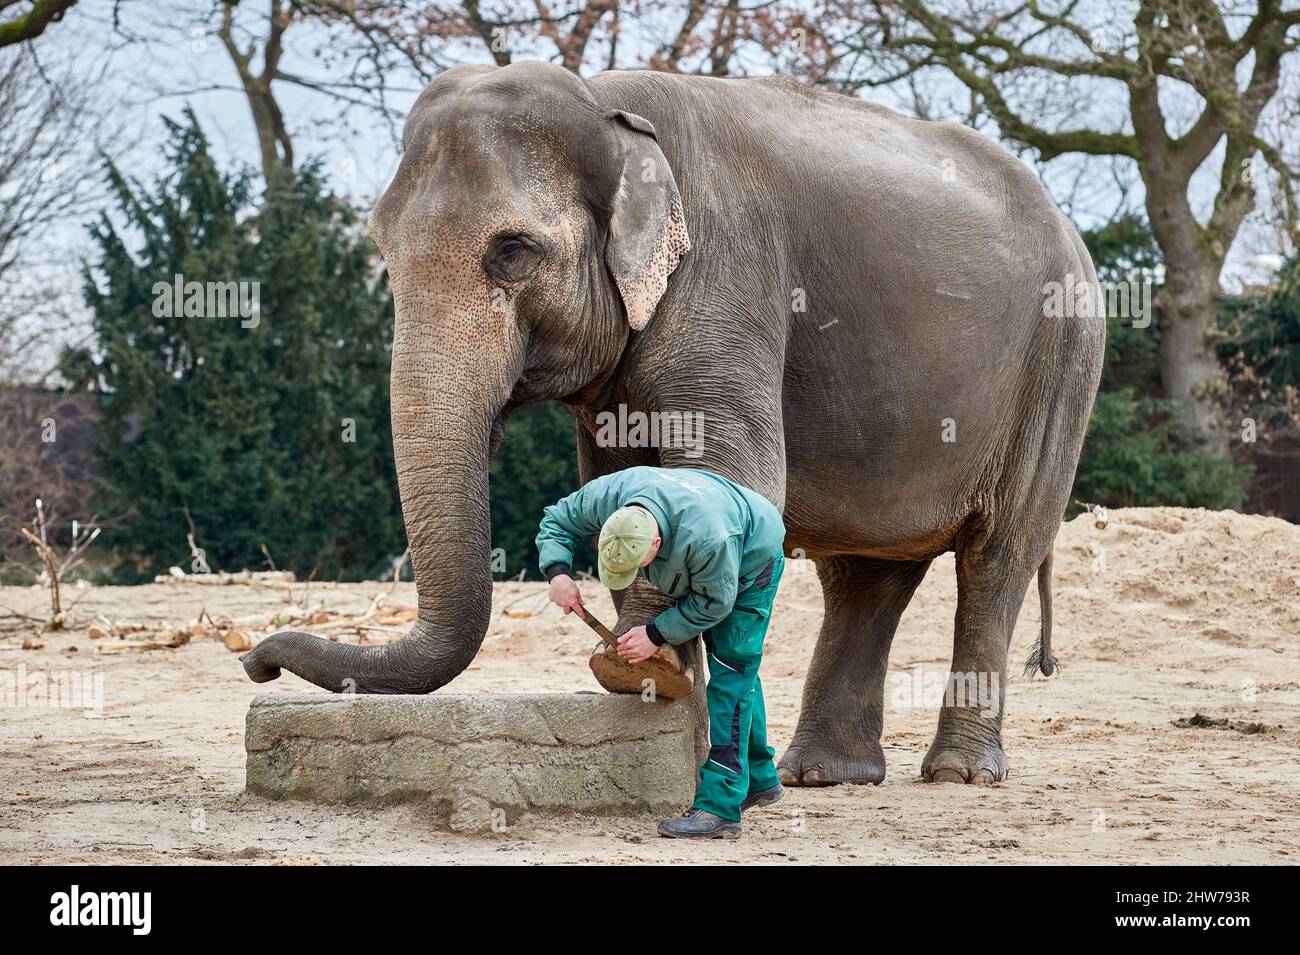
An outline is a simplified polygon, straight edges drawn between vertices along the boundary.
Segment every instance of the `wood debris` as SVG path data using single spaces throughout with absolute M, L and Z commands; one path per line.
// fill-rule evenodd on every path
M 159 575 L 154 578 L 154 583 L 167 584 L 189 584 L 213 586 L 244 585 L 248 586 L 277 587 L 296 583 L 296 576 L 291 571 L 251 571 L 245 570 L 237 572 L 187 573 L 179 566 L 172 566 L 167 575 Z
M 221 643 L 232 653 L 245 653 L 267 636 L 286 629 L 301 629 L 334 641 L 362 643 L 385 643 L 404 635 L 416 619 L 418 608 L 390 603 L 391 593 L 380 593 L 374 597 L 364 612 L 341 612 L 289 604 L 269 616 L 264 613 L 237 617 L 213 616 L 204 609 L 198 617 L 181 626 L 158 622 L 110 620 L 102 616 L 86 630 L 87 637 L 93 641 L 97 653 L 114 654 L 179 648 L 195 641 L 211 640 Z
M 111 654 L 168 649 L 174 649 L 189 643 L 191 639 L 189 631 L 173 627 L 167 627 L 153 637 L 144 639 L 124 639 L 103 641 L 95 645 L 95 652 L 101 654 Z M 144 632 L 141 628 L 130 632 Z

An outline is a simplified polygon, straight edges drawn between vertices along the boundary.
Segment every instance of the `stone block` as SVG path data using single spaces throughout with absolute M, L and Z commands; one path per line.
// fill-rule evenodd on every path
M 458 831 L 492 831 L 530 814 L 677 814 L 691 803 L 695 781 L 692 708 L 689 700 L 645 702 L 636 695 L 579 693 L 571 694 L 392 695 L 262 694 L 253 699 L 246 721 L 247 791 L 265 797 L 351 803 L 428 802 L 449 828 Z

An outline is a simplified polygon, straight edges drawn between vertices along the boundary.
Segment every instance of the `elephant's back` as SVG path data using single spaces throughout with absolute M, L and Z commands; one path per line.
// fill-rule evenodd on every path
M 614 71 L 591 79 L 606 103 L 647 116 L 655 126 L 691 212 L 729 233 L 767 234 L 775 226 L 814 253 L 857 247 L 870 252 L 877 266 L 919 265 L 909 272 L 951 274 L 973 259 L 987 266 L 1003 265 L 1037 286 L 1075 261 L 1074 231 L 1032 171 L 999 144 L 960 124 L 917 120 L 857 98 L 811 89 L 784 78 L 727 79 L 659 73 Z M 904 249 L 887 247 L 900 232 L 908 235 Z M 931 275 L 917 275 L 923 284 L 931 284 Z
M 591 81 L 602 97 L 618 107 L 640 111 L 657 126 L 666 153 L 674 152 L 689 165 L 690 156 L 705 154 L 707 161 L 740 168 L 749 163 L 767 164 L 774 174 L 784 169 L 797 175 L 821 167 L 835 175 L 885 180 L 903 192 L 915 192 L 939 183 L 997 202 L 1015 199 L 1052 208 L 1054 204 L 1032 171 L 998 143 L 961 124 L 916 119 L 860 98 L 810 88 L 784 77 L 719 78 L 640 71 L 615 71 L 597 75 Z

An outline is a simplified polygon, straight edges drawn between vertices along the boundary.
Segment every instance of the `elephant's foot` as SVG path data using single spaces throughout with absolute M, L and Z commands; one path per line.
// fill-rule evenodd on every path
M 804 739 L 797 732 L 795 740 L 782 756 L 778 765 L 778 775 L 783 785 L 811 787 L 843 784 L 880 784 L 886 775 L 884 754 L 878 740 L 833 743 L 824 739 Z
M 988 733 L 955 732 L 938 734 L 922 764 L 922 776 L 925 781 L 937 783 L 970 783 L 987 785 L 1005 780 L 1008 774 L 1008 762 L 999 740 L 986 738 Z
M 589 665 L 598 682 L 609 692 L 640 694 L 650 689 L 655 696 L 667 699 L 681 699 L 690 695 L 694 685 L 694 669 L 686 665 L 678 651 L 667 645 L 659 647 L 653 656 L 639 664 L 630 664 L 621 658 L 614 649 L 601 643 L 592 654 Z

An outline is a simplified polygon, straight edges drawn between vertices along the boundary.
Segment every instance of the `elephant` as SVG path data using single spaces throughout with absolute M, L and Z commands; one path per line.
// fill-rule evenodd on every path
M 978 706 L 947 693 L 921 774 L 929 782 L 990 783 L 1008 776 L 1001 723 L 1010 640 L 1027 588 L 1036 574 L 1044 612 L 1035 663 L 1050 676 L 1051 549 L 1066 508 L 1101 372 L 1106 331 L 1093 263 L 1077 232 L 1028 167 L 991 140 L 963 125 L 912 119 L 860 99 L 806 88 L 793 81 L 610 70 L 586 79 L 553 64 L 525 61 L 503 66 L 457 66 L 440 74 L 421 92 L 405 123 L 401 161 L 368 223 L 386 262 L 395 306 L 391 375 L 391 419 L 398 483 L 419 598 L 418 618 L 404 638 L 385 646 L 351 647 L 293 631 L 269 636 L 243 659 L 248 676 L 263 683 L 286 669 L 329 691 L 428 694 L 459 675 L 476 655 L 489 625 L 491 593 L 488 464 L 515 409 L 553 399 L 572 411 L 580 480 L 639 464 L 708 468 L 762 493 L 783 511 L 786 554 L 811 560 L 825 595 L 824 619 L 809 666 L 796 731 L 778 766 L 784 784 L 881 783 L 886 772 L 881 740 L 888 655 L 900 617 L 935 557 L 954 551 L 958 595 L 950 682 L 980 674 L 996 695 Z M 599 439 L 603 413 L 702 414 L 704 440 L 648 445 Z M 619 632 L 652 619 L 668 600 L 643 581 L 616 596 Z M 1082 291 L 1080 306 L 1059 317 L 1044 306 L 1051 288 Z

